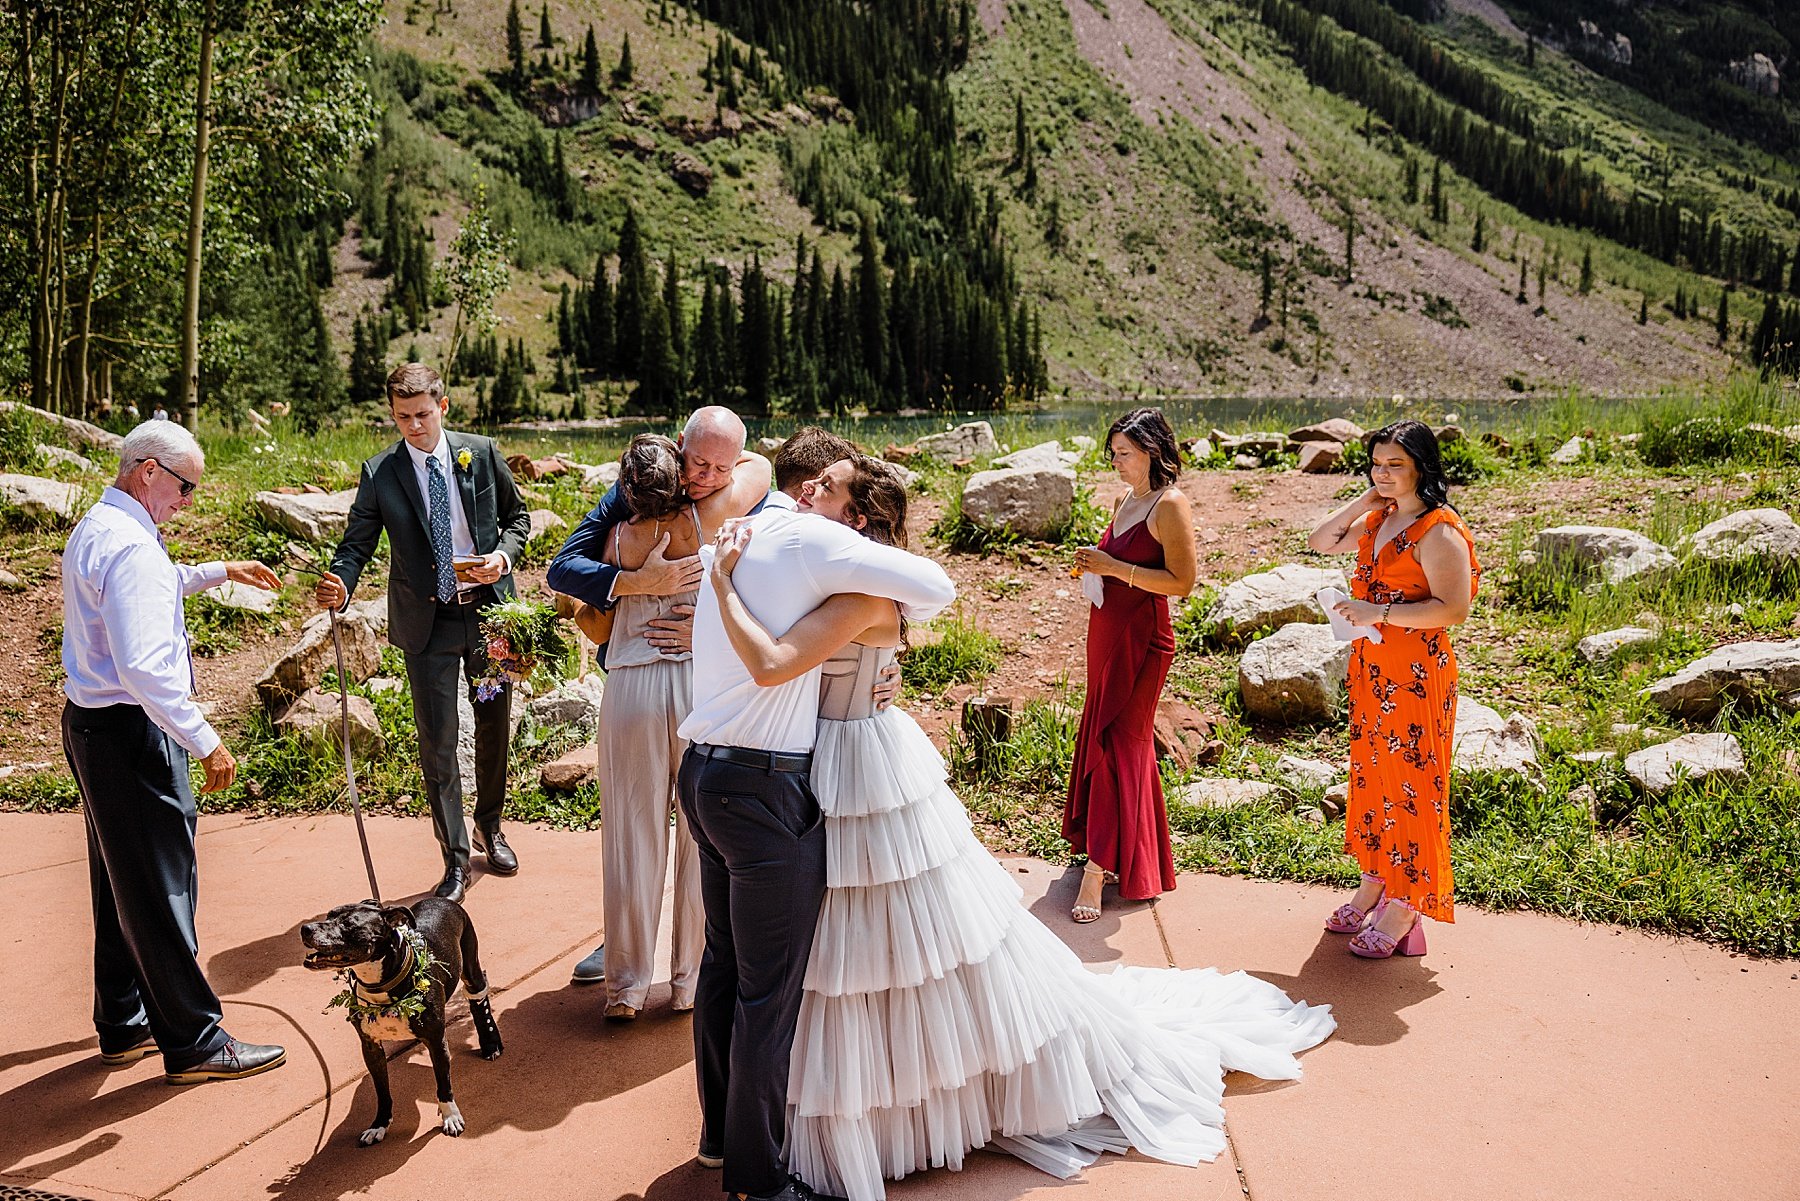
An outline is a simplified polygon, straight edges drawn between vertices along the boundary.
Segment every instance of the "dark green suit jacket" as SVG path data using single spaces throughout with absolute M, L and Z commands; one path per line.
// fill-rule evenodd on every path
M 344 537 L 330 565 L 351 595 L 384 530 L 390 539 L 391 567 L 388 594 L 389 642 L 412 655 L 425 650 L 435 621 L 437 566 L 431 542 L 427 507 L 403 439 L 364 462 Z M 483 436 L 445 430 L 453 474 L 477 553 L 501 552 L 516 565 L 529 537 L 529 516 L 510 471 L 493 440 Z M 502 601 L 516 595 L 510 572 L 491 586 Z M 459 462 L 464 449 L 470 453 L 467 468 Z

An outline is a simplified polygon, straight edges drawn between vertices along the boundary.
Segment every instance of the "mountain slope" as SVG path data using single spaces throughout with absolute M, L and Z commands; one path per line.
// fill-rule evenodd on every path
M 1427 192 L 1434 159 L 1351 102 L 1314 85 L 1251 6 L 1212 0 L 978 0 L 968 61 L 948 78 L 956 104 L 958 170 L 992 197 L 1022 293 L 1039 321 L 1053 385 L 1073 393 L 1200 392 L 1260 395 L 1490 395 L 1578 388 L 1636 395 L 1725 373 L 1762 298 L 1745 284 L 1728 296 L 1728 335 L 1721 349 L 1713 321 L 1724 284 L 1591 235 L 1531 219 L 1444 167 L 1437 213 Z M 520 267 L 502 309 L 503 330 L 541 360 L 554 349 L 560 288 L 592 278 L 594 256 L 612 253 L 627 201 L 642 221 L 651 258 L 717 263 L 735 274 L 753 254 L 781 286 L 793 283 L 797 238 L 832 266 L 855 267 L 854 213 L 810 211 L 795 199 L 797 146 L 857 196 L 893 187 L 849 113 L 824 96 L 776 106 L 749 85 L 729 117 L 704 79 L 723 31 L 680 6 L 585 0 L 548 4 L 552 62 L 577 56 L 590 23 L 609 69 L 629 35 L 634 78 L 607 87 L 597 108 L 536 99 L 510 116 L 489 82 L 506 70 L 504 3 L 394 3 L 381 35 L 384 74 L 415 58 L 435 81 L 427 102 L 394 94 L 384 181 L 404 180 L 441 249 L 479 178 L 521 233 Z M 1717 136 L 1546 46 L 1522 47 L 1495 10 L 1426 27 L 1446 55 L 1476 67 L 1526 101 L 1551 138 L 1616 188 L 1652 188 L 1791 249 L 1800 221 L 1775 199 L 1800 183 L 1792 165 Z M 502 119 L 561 131 L 568 170 L 580 182 L 585 214 L 558 220 L 519 185 L 516 155 L 471 128 Z M 344 274 L 326 305 L 340 334 L 381 285 Z M 670 175 L 678 154 L 708 165 L 713 186 L 697 196 Z M 398 335 L 428 352 L 450 325 L 441 310 L 424 330 Z M 338 263 L 355 268 L 362 229 L 353 221 Z M 688 321 L 698 309 L 697 274 L 684 265 Z M 1031 166 L 1022 169 L 1015 121 L 1023 112 Z M 769 71 L 781 71 L 779 47 L 758 46 Z M 592 386 L 616 405 L 628 384 Z M 522 11 L 529 44 L 541 10 Z

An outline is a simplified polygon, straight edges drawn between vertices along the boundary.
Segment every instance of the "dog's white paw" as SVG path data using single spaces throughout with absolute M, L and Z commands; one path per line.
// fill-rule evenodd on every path
M 465 1123 L 463 1117 L 454 1101 L 438 1103 L 438 1108 L 442 1122 L 441 1128 L 443 1133 L 451 1137 L 458 1137 L 463 1132 Z
M 358 1144 L 362 1147 L 370 1147 L 382 1142 L 387 1132 L 387 1126 L 366 1128 L 358 1137 Z

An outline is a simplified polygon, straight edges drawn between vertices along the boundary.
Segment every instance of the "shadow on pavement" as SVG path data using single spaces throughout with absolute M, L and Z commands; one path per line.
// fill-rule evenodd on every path
M 461 1142 L 479 1141 L 487 1132 L 506 1127 L 539 1132 L 559 1126 L 577 1109 L 627 1092 L 674 1071 L 690 1070 L 693 1055 L 691 1022 L 669 1010 L 667 983 L 653 988 L 644 1017 L 627 1024 L 603 1022 L 604 990 L 562 988 L 526 995 L 510 1006 L 506 993 L 496 993 L 505 1052 L 499 1060 L 483 1061 L 475 1054 L 473 1032 L 461 997 L 452 1002 L 454 1020 L 450 1028 L 453 1088 L 468 1124 Z M 375 1112 L 374 1085 L 364 1076 L 349 1096 L 332 1100 L 337 1119 L 323 1132 L 316 1152 L 269 1185 L 268 1194 L 296 1201 L 333 1201 L 347 1194 L 367 1192 L 378 1182 L 400 1170 L 439 1133 L 434 1110 L 435 1083 L 427 1052 L 415 1042 L 389 1063 L 395 1116 L 384 1143 L 365 1149 L 355 1141 Z M 653 1199 L 703 1195 L 697 1166 L 667 1174 L 646 1196 Z M 344 1028 L 341 1037 L 354 1040 L 356 1034 Z
M 1075 923 L 1069 914 L 1079 892 L 1083 869 L 1080 864 L 1071 864 L 1050 886 L 1044 895 L 1029 906 L 1030 913 L 1061 939 L 1089 966 L 1123 963 L 1123 952 L 1109 944 L 1109 939 L 1120 931 L 1124 919 L 1144 912 L 1154 904 L 1150 901 L 1127 901 L 1119 899 L 1117 885 L 1107 884 L 1103 890 L 1101 916 L 1095 922 Z
M 619 1194 L 615 1201 L 685 1201 L 692 1198 L 710 1197 L 720 1191 L 720 1173 L 703 1169 L 695 1161 L 690 1161 L 657 1177 L 644 1192 Z
M 1409 1031 L 1409 1025 L 1400 1015 L 1400 1010 L 1428 1001 L 1444 990 L 1436 981 L 1436 972 L 1422 958 L 1396 957 L 1386 960 L 1363 960 L 1349 953 L 1346 936 L 1324 933 L 1297 974 L 1291 976 L 1254 969 L 1248 973 L 1277 986 L 1295 1000 L 1330 1004 L 1339 1026 L 1332 1038 L 1357 1045 L 1380 1046 L 1397 1042 Z
M 112 1070 L 100 1063 L 96 1054 L 64 1065 L 7 1091 L 4 1108 L 15 1118 L 0 1123 L 0 1170 L 41 1179 L 75 1166 L 117 1144 L 119 1137 L 111 1128 L 176 1097 L 179 1091 L 168 1086 L 159 1073 L 122 1088 L 102 1093 Z M 58 1157 L 55 1162 L 22 1166 L 29 1157 L 84 1137 L 89 1136 L 81 1146 Z M 20 1120 L 18 1115 L 32 1115 L 32 1120 Z

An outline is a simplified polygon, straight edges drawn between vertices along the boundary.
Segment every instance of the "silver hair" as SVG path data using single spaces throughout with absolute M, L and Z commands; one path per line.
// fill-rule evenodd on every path
M 204 452 L 191 432 L 176 421 L 152 419 L 139 424 L 125 436 L 120 457 L 120 468 L 115 483 L 120 483 L 141 461 L 155 458 L 159 463 L 179 470 L 185 468 L 190 471 L 204 468 Z
M 728 408 L 714 405 L 700 408 L 694 411 L 684 427 L 683 434 L 684 441 L 698 436 L 715 435 L 732 439 L 741 450 L 747 438 L 747 431 L 742 420 Z

